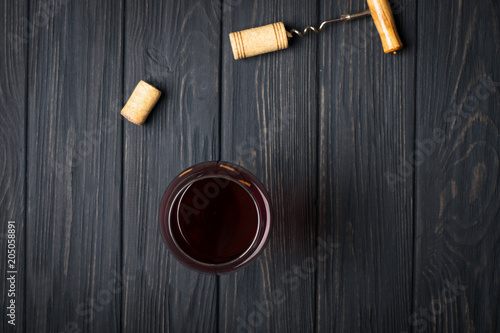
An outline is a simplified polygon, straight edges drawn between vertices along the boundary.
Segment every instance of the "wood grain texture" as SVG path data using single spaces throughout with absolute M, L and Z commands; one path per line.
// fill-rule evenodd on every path
M 28 1 L 18 1 L 14 2 L 3 2 L 0 7 L 5 19 L 0 26 L 0 73 L 2 73 L 0 80 L 0 215 L 0 276 L 3 281 L 0 292 L 1 317 L 0 332 L 24 332 L 26 318 L 24 314 L 25 306 L 25 282 L 26 266 L 24 242 L 25 242 L 26 184 L 25 180 L 26 164 L 26 109 L 28 40 L 26 36 L 28 31 L 19 18 L 28 16 Z M 16 279 L 16 327 L 8 324 L 7 309 L 11 298 L 7 296 L 11 285 L 6 283 L 7 271 L 17 270 Z M 8 228 L 8 221 L 15 221 L 16 234 L 16 256 L 15 269 L 9 268 L 7 264 Z
M 416 331 L 496 332 L 500 330 L 499 304 L 500 292 L 500 217 L 499 164 L 500 142 L 500 64 L 498 56 L 500 52 L 499 3 L 494 1 L 467 2 L 461 1 L 449 1 L 445 3 L 419 2 L 418 13 L 443 13 L 437 21 L 426 15 L 419 15 L 417 67 L 417 108 L 419 115 L 416 119 L 417 141 L 426 142 L 429 152 L 421 165 L 417 167 L 416 187 L 417 229 L 417 263 L 415 273 L 414 327 Z M 444 138 L 437 138 L 435 134 L 444 133 Z M 429 39 L 428 34 L 432 31 L 435 38 Z
M 256 175 L 269 191 L 274 210 L 272 233 L 268 246 L 260 257 L 241 272 L 220 277 L 220 329 L 225 332 L 269 332 L 309 332 L 314 330 L 315 302 L 315 280 L 314 267 L 308 266 L 308 258 L 313 256 L 316 228 L 316 183 L 317 157 L 316 153 L 317 127 L 316 43 L 318 39 L 314 36 L 296 41 L 286 50 L 239 61 L 233 61 L 228 37 L 223 40 L 223 92 L 221 158 L 241 165 Z M 224 36 L 233 31 L 283 20 L 287 27 L 301 27 L 318 20 L 315 2 L 285 1 L 243 1 L 224 16 Z M 302 265 L 306 265 L 308 271 L 303 272 Z
M 383 55 L 379 35 L 370 17 L 328 26 L 320 33 L 291 39 L 289 49 L 234 62 L 228 33 L 283 20 L 286 28 L 299 28 L 366 8 L 366 2 L 232 0 L 196 1 L 111 1 L 5 1 L 0 7 L 0 181 L 0 278 L 6 278 L 6 221 L 17 221 L 17 327 L 8 326 L 5 314 L 7 283 L 2 283 L 0 332 L 499 332 L 500 290 L 500 61 L 500 7 L 496 1 L 390 1 L 404 48 L 396 55 Z M 239 164 L 253 172 L 269 190 L 275 213 L 270 243 L 259 258 L 239 272 L 218 277 L 196 273 L 182 266 L 170 255 L 159 234 L 158 213 L 162 193 L 176 175 L 194 163 L 220 159 Z M 142 128 L 121 118 L 120 110 L 141 79 L 164 92 Z
M 415 113 L 413 85 L 416 19 L 414 3 L 394 3 L 397 25 L 403 33 L 405 48 L 396 55 L 387 55 L 381 52 L 382 46 L 374 24 L 370 18 L 350 22 L 325 31 L 319 46 L 320 127 L 318 148 L 319 154 L 319 227 L 318 236 L 326 240 L 331 236 L 333 243 L 333 253 L 319 265 L 317 284 L 317 327 L 319 332 L 402 332 L 410 329 L 407 318 L 411 312 L 413 232 L 413 190 L 412 177 L 394 184 L 388 184 L 386 175 L 396 172 L 398 158 L 407 156 L 413 147 L 413 124 Z M 345 12 L 353 12 L 362 9 L 356 0 L 338 6 L 330 1 L 322 1 L 320 12 L 333 17 Z
M 161 198 L 170 181 L 178 174 L 193 164 L 218 158 L 219 144 L 219 53 L 220 23 L 218 13 L 220 6 L 204 1 L 172 1 L 168 2 L 126 1 L 125 96 L 130 94 L 140 79 L 152 84 L 164 93 L 142 128 L 126 122 L 124 126 L 124 193 L 123 204 L 124 247 L 123 251 L 124 267 L 127 273 L 136 277 L 128 282 L 124 294 L 122 331 L 127 332 L 217 332 L 217 277 L 200 274 L 190 270 L 179 263 L 169 254 L 159 231 L 158 216 Z
M 120 105 L 116 103 L 121 95 L 121 79 L 122 7 L 118 1 L 48 2 L 53 10 L 46 15 L 46 3 L 30 1 L 30 16 L 35 32 L 30 40 L 28 152 L 27 234 L 26 319 L 26 332 L 98 331 L 115 332 L 120 330 L 120 312 L 121 296 L 116 286 L 111 284 L 115 279 L 114 272 L 120 272 L 121 261 L 120 222 L 120 202 L 121 158 Z

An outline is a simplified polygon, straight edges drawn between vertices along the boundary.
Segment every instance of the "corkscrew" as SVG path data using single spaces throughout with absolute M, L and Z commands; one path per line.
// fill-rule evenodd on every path
M 340 18 L 324 21 L 320 24 L 319 28 L 317 29 L 313 26 L 307 26 L 301 33 L 299 30 L 293 29 L 289 30 L 287 35 L 289 38 L 293 36 L 292 34 L 302 37 L 306 35 L 308 31 L 312 31 L 316 33 L 319 33 L 323 29 L 325 25 L 336 22 L 343 21 L 347 21 L 358 18 L 366 16 L 371 15 L 371 11 L 368 9 L 352 14 L 344 14 L 340 16 Z
M 232 49 L 234 57 L 237 60 L 288 48 L 288 39 L 296 36 L 303 37 L 310 31 L 317 33 L 321 32 L 326 25 L 335 22 L 344 22 L 371 15 L 373 19 L 382 42 L 383 48 L 385 53 L 395 52 L 404 47 L 399 37 L 390 5 L 388 0 L 367 0 L 369 9 L 354 13 L 341 15 L 339 18 L 323 21 L 318 28 L 309 25 L 302 31 L 295 29 L 286 30 L 283 23 L 279 22 L 255 28 L 240 31 L 229 34 Z

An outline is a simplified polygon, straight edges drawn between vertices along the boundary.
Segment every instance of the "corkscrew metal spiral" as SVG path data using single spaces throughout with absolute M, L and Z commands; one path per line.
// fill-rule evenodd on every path
M 319 28 L 316 29 L 315 27 L 310 25 L 305 28 L 302 32 L 296 29 L 292 29 L 288 31 L 288 37 L 293 37 L 294 34 L 301 37 L 305 36 L 308 32 L 308 31 L 312 31 L 318 34 L 324 27 L 326 25 L 330 23 L 341 21 L 350 21 L 350 20 L 370 15 L 371 13 L 370 9 L 367 9 L 356 13 L 348 14 L 341 15 L 340 18 L 325 21 L 320 24 Z

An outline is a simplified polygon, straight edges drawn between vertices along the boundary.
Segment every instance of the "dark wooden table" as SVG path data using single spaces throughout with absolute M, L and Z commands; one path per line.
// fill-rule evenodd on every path
M 0 259 L 2 332 L 500 332 L 500 192 L 499 188 L 500 116 L 500 5 L 498 0 L 462 1 L 392 1 L 393 11 L 405 48 L 395 55 L 384 54 L 371 18 L 328 26 L 321 34 L 293 39 L 288 50 L 234 62 L 228 36 L 230 32 L 283 20 L 287 28 L 299 28 L 367 7 L 365 1 L 266 1 L 262 0 L 150 1 L 3 0 L 0 9 L 0 204 L 1 220 Z M 270 242 L 260 257 L 242 271 L 222 276 L 201 275 L 182 266 L 168 253 L 158 229 L 159 202 L 169 182 L 189 165 L 208 160 L 224 160 L 242 165 L 254 173 L 267 187 L 274 205 L 275 219 Z M 165 93 L 142 128 L 125 121 L 118 113 L 141 78 Z M 8 221 L 15 221 L 16 266 L 7 267 Z M 8 323 L 7 306 L 15 299 L 15 328 Z M 15 297 L 9 296 L 9 275 L 15 275 Z

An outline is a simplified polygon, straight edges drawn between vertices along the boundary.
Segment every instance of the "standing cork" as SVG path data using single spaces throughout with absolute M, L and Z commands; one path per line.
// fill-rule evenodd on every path
M 235 60 L 246 58 L 266 53 L 288 48 L 288 42 L 287 33 L 282 22 L 275 23 L 259 27 L 236 32 L 230 33 L 229 36 L 232 49 Z
M 121 115 L 131 122 L 138 125 L 143 125 L 146 119 L 162 94 L 160 90 L 157 89 L 151 85 L 141 80 L 136 87 L 133 92 L 126 104 L 121 111 Z

